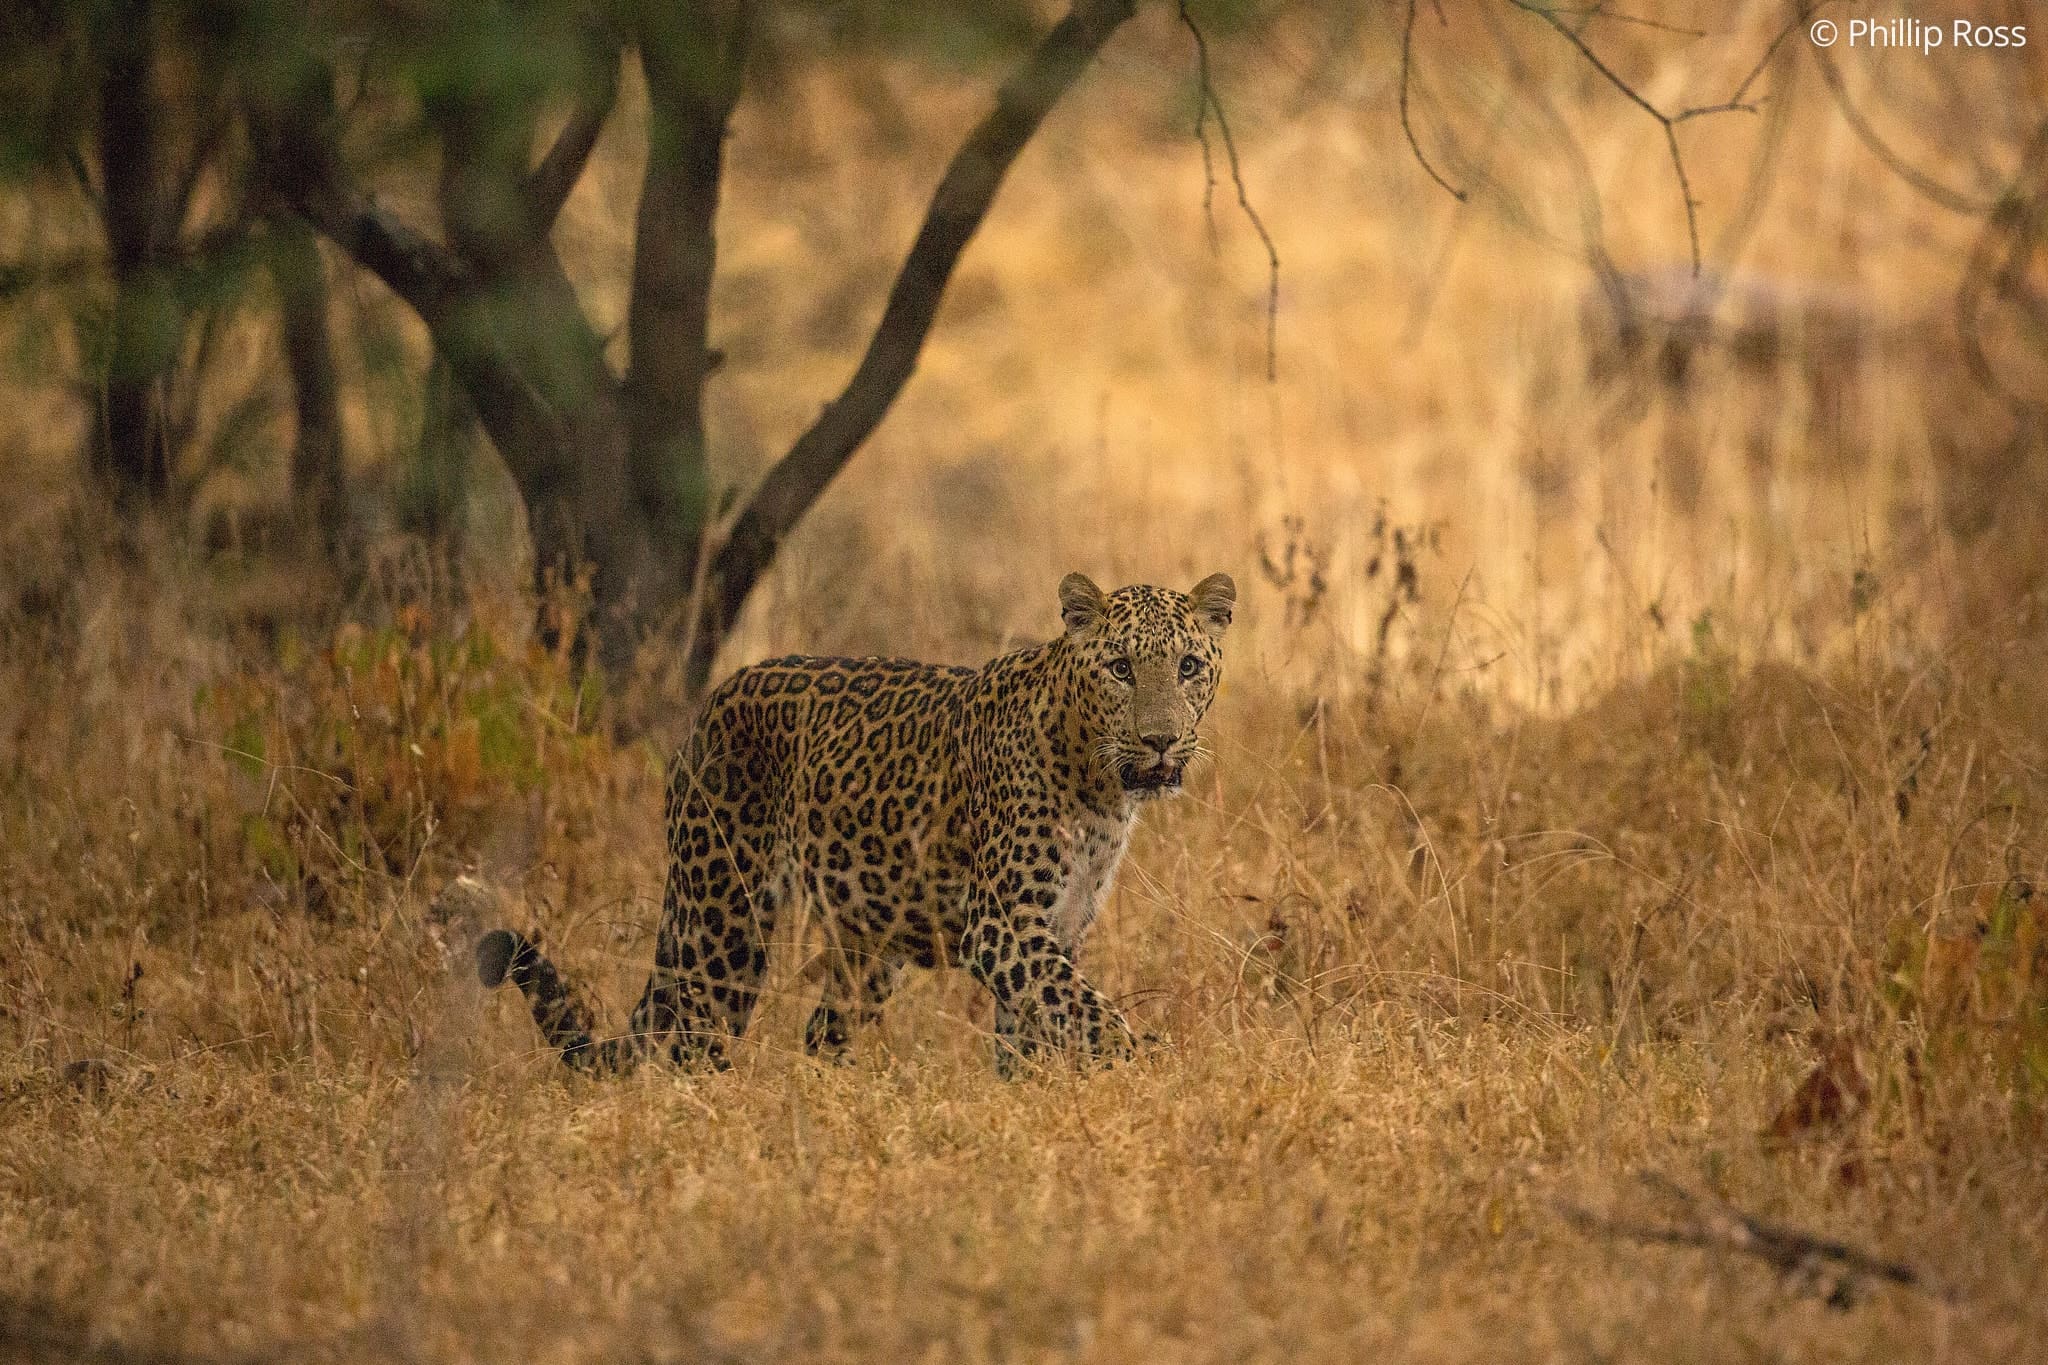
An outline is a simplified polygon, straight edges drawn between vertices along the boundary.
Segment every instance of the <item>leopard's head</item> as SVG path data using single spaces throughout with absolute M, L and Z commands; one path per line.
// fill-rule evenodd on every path
M 1231 577 L 1220 572 L 1204 579 L 1187 593 L 1139 584 L 1106 595 L 1085 575 L 1073 572 L 1060 582 L 1059 597 L 1066 633 L 1061 645 L 1069 663 L 1075 692 L 1074 717 L 1093 761 L 1133 796 L 1148 797 L 1178 792 L 1189 759 L 1201 749 L 1197 726 L 1213 698 L 1220 678 L 1221 639 L 1232 619 L 1236 591 Z

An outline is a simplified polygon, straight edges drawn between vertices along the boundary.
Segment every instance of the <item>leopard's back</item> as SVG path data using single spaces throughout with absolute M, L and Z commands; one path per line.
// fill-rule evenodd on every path
M 861 942 L 863 953 L 933 965 L 948 958 L 947 938 L 956 937 L 967 858 L 963 838 L 962 736 L 983 671 L 895 659 L 791 656 L 741 668 L 709 698 L 695 734 L 672 770 L 668 807 L 670 852 L 686 887 L 697 881 L 696 865 L 719 857 L 720 830 L 743 832 L 753 846 L 739 857 L 758 865 L 758 875 L 779 902 L 804 896 L 836 939 Z

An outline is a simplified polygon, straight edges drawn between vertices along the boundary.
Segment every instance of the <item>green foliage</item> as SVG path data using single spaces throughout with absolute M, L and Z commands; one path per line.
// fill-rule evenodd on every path
M 1725 751 L 1731 726 L 1731 707 L 1735 697 L 1735 662 L 1716 637 L 1711 612 L 1703 612 L 1691 624 L 1691 650 L 1682 667 L 1681 734 L 1688 745 L 1720 754 Z
M 251 869 L 287 887 L 313 876 L 407 875 L 430 846 L 471 847 L 527 793 L 603 767 L 611 747 L 591 726 L 602 699 L 602 682 L 593 669 L 577 679 L 566 654 L 509 638 L 480 618 L 449 631 L 434 627 L 424 612 L 410 607 L 380 629 L 347 623 L 321 649 L 283 640 L 276 665 L 230 678 L 203 691 L 194 709 L 215 728 L 244 810 L 239 834 Z
M 1029 47 L 1041 25 L 1040 16 L 1028 5 L 1006 0 L 972 6 L 943 3 L 939 0 L 899 0 L 895 3 L 861 3 L 857 0 L 810 0 L 791 8 L 811 20 L 835 46 L 851 51 L 866 50 L 902 53 L 936 64 L 971 69 L 1004 65 Z

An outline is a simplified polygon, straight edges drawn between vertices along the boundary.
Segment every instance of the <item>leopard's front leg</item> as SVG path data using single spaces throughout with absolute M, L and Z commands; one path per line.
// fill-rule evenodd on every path
M 997 1070 L 1007 1078 L 1042 1045 L 1081 1057 L 1107 1059 L 1127 1057 L 1133 1050 L 1133 1034 L 1115 1005 L 1084 978 L 1055 935 L 1047 913 L 1057 901 L 1057 889 L 1072 872 L 1067 854 L 1059 852 L 1058 880 L 1048 884 L 1034 874 L 1053 851 L 1028 846 L 982 852 L 970 890 L 963 956 L 972 974 L 996 996 Z

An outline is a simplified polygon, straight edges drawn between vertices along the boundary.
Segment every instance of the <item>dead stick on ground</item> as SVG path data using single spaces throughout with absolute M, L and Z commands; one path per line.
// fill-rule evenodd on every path
M 1843 1243 L 1752 1217 L 1713 1197 L 1698 1195 L 1656 1172 L 1642 1171 L 1637 1179 L 1678 1205 L 1687 1217 L 1684 1222 L 1661 1224 L 1612 1218 L 1568 1202 L 1559 1202 L 1560 1214 L 1581 1230 L 1643 1242 L 1740 1252 L 1763 1260 L 1788 1277 L 1796 1277 L 1800 1290 L 1821 1292 L 1829 1306 L 1846 1309 L 1854 1304 L 1865 1281 L 1879 1281 L 1916 1289 L 1947 1301 L 1952 1295 L 1928 1283 L 1917 1269 L 1902 1262 L 1879 1258 Z

